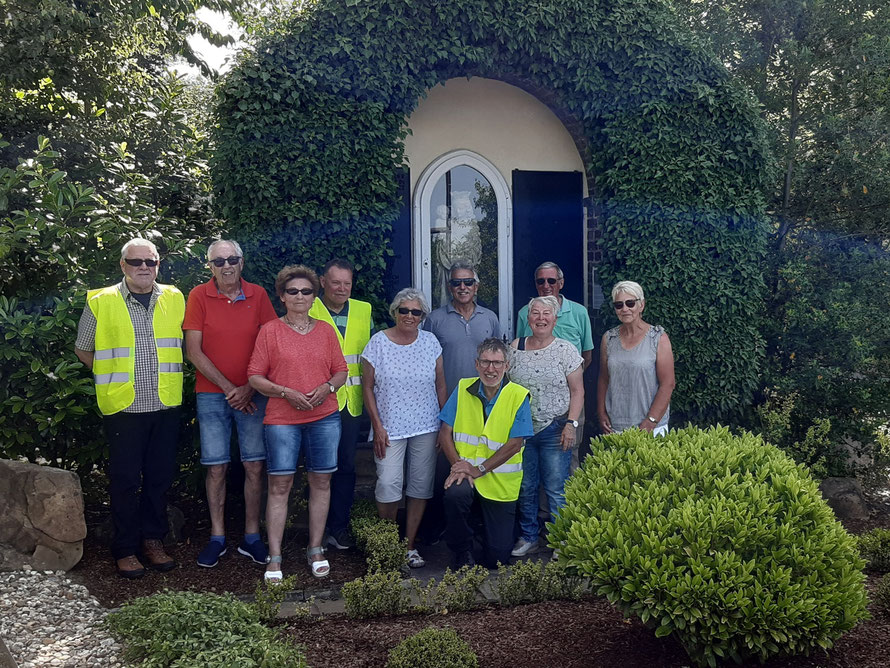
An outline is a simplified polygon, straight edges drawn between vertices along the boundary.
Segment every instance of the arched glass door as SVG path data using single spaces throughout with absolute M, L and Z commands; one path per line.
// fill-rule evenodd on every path
M 415 191 L 414 242 L 414 281 L 427 295 L 433 308 L 437 308 L 450 300 L 447 284 L 449 267 L 456 259 L 465 259 L 475 266 L 480 279 L 477 301 L 497 313 L 504 331 L 512 333 L 512 246 L 510 239 L 511 204 L 506 182 L 497 170 L 485 159 L 468 151 L 458 151 L 439 158 L 426 169 L 419 180 Z

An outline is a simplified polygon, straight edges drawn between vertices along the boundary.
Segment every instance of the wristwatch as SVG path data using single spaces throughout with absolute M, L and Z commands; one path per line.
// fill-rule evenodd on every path
M 282 398 L 286 398 L 286 394 L 287 388 L 285 387 L 284 386 L 280 393 L 280 395 Z
M 482 462 L 475 467 L 479 470 L 481 476 L 485 474 L 487 469 L 486 468 Z
M 572 425 L 573 427 L 577 429 L 579 426 L 579 421 L 575 420 L 567 420 L 567 423 Z
M 336 393 L 336 389 L 332 383 L 330 382 L 327 383 L 331 393 Z
M 647 416 L 647 419 L 652 423 L 657 424 L 658 420 L 657 420 L 651 416 Z

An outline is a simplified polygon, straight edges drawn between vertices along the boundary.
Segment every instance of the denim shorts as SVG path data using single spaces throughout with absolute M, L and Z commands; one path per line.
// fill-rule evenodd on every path
M 258 410 L 252 415 L 231 408 L 223 393 L 200 392 L 196 394 L 197 414 L 199 422 L 201 449 L 201 464 L 205 466 L 226 464 L 230 462 L 230 448 L 233 423 L 237 429 L 241 462 L 261 461 L 266 459 L 266 449 L 263 432 L 263 422 L 267 400 L 265 396 L 255 393 L 253 398 Z
M 265 425 L 267 456 L 267 470 L 270 475 L 288 475 L 296 472 L 301 448 L 304 453 L 306 470 L 315 473 L 332 473 L 337 470 L 337 457 L 341 426 L 339 411 L 336 411 L 330 415 L 313 422 L 290 425 Z

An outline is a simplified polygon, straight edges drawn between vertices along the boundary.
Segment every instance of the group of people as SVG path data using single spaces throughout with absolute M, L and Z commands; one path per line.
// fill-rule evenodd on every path
M 377 475 L 375 498 L 380 518 L 395 520 L 404 495 L 408 567 L 425 566 L 417 544 L 422 520 L 430 536 L 444 535 L 457 567 L 475 563 L 474 538 L 481 538 L 483 563 L 490 568 L 536 550 L 540 533 L 539 500 L 542 488 L 548 517 L 555 517 L 564 503 L 563 487 L 574 465 L 584 423 L 584 373 L 594 354 L 591 324 L 586 308 L 560 294 L 566 281 L 558 265 L 545 261 L 534 273 L 537 295 L 519 312 L 516 338 L 507 344 L 496 314 L 475 301 L 480 279 L 469 262 L 455 261 L 449 271 L 450 302 L 432 312 L 423 293 L 411 287 L 398 291 L 388 309 L 395 325 L 377 332 L 369 303 L 351 298 L 355 268 L 346 260 L 333 259 L 318 274 L 304 265 L 285 266 L 276 277 L 275 292 L 286 313 L 279 318 L 265 289 L 242 279 L 245 257 L 237 241 L 217 240 L 206 252 L 211 279 L 190 291 L 187 302 L 175 287 L 156 283 L 160 258 L 153 243 L 136 237 L 121 248 L 122 282 L 89 292 L 78 330 L 75 354 L 93 371 L 97 398 L 110 448 L 109 473 L 114 536 L 112 550 L 119 576 L 138 579 L 150 568 L 166 572 L 177 565 L 161 543 L 167 530 L 166 494 L 174 478 L 181 405 L 184 354 L 196 369 L 196 404 L 211 526 L 209 540 L 197 558 L 199 566 L 212 568 L 227 551 L 224 510 L 232 430 L 236 429 L 244 475 L 245 530 L 236 552 L 266 567 L 266 581 L 282 580 L 282 542 L 293 481 L 302 452 L 309 488 L 307 567 L 319 579 L 331 573 L 326 548 L 350 549 L 354 544 L 347 528 L 355 491 L 355 455 L 363 413 L 369 418 Z M 635 426 L 659 434 L 666 431 L 674 379 L 670 341 L 662 328 L 642 321 L 645 299 L 640 285 L 624 280 L 611 293 L 620 324 L 602 335 L 597 400 L 599 427 L 606 434 Z M 259 533 L 264 467 L 267 475 L 266 544 Z M 478 508 L 483 527 L 478 537 L 471 519 Z

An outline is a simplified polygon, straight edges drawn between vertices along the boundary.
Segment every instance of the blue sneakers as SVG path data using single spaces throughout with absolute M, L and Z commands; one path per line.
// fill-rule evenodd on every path
M 211 568 L 218 565 L 219 557 L 227 553 L 226 545 L 217 541 L 211 540 L 200 553 L 197 559 L 197 564 L 202 567 Z
M 243 538 L 237 549 L 238 553 L 250 558 L 256 563 L 265 565 L 267 560 L 268 552 L 266 547 L 262 540 L 257 540 L 251 543 L 247 543 Z

